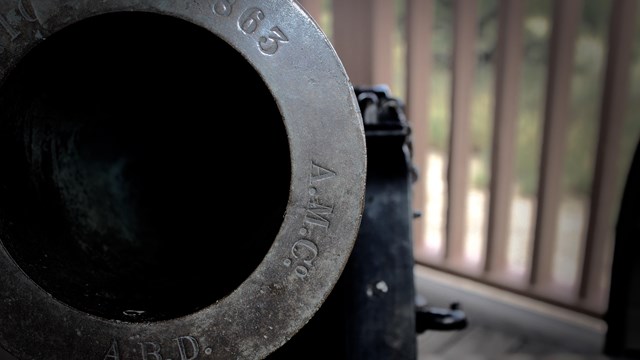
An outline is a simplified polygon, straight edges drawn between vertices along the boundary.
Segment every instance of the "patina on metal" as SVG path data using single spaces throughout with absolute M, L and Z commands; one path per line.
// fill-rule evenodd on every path
M 370 88 L 355 88 L 363 117 L 367 146 L 367 181 L 363 219 L 357 242 L 345 269 L 338 283 L 323 306 L 309 323 L 287 344 L 269 356 L 269 360 L 309 359 L 388 360 L 415 360 L 417 356 L 415 296 L 413 270 L 414 266 L 412 232 L 413 211 L 411 205 L 412 194 L 411 187 L 417 176 L 411 157 L 411 129 L 405 115 L 402 103 L 391 95 L 386 85 Z M 320 336 L 328 345 L 309 351 Z
M 109 0 L 0 0 L 0 210 L 0 345 L 21 360 L 36 359 L 129 360 L 262 359 L 289 340 L 313 316 L 336 283 L 352 249 L 361 220 L 366 169 L 366 157 L 362 123 L 352 87 L 331 45 L 310 17 L 292 0 Z

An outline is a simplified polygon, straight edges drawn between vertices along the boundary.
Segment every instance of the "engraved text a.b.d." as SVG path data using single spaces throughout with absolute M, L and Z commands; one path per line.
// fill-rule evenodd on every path
M 137 343 L 137 349 L 133 352 L 139 355 L 134 360 L 195 360 L 199 358 L 200 354 L 200 345 L 197 339 L 191 336 L 184 336 L 174 339 L 174 346 L 162 347 L 160 343 L 151 341 L 141 342 Z M 122 353 L 118 341 L 114 339 L 104 356 L 103 360 L 125 360 L 125 358 L 121 357 Z M 211 348 L 206 348 L 205 354 L 208 355 L 212 354 Z

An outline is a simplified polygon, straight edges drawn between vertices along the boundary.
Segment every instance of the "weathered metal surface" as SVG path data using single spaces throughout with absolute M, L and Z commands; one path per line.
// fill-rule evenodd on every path
M 347 359 L 417 359 L 417 350 L 415 328 L 415 296 L 413 272 L 414 264 L 412 230 L 413 215 L 412 200 L 412 186 L 415 176 L 411 155 L 411 130 L 400 101 L 392 97 L 384 86 L 371 89 L 365 88 L 357 91 L 364 120 L 368 154 L 368 165 L 365 210 L 357 244 L 347 267 L 351 285 L 348 293 L 354 310 L 349 312 L 351 336 L 348 340 L 349 348 Z
M 7 170 L 0 181 L 0 345 L 21 360 L 34 359 L 130 360 L 261 359 L 289 340 L 313 316 L 336 283 L 353 247 L 361 219 L 366 169 L 366 157 L 362 124 L 354 94 L 343 68 L 326 38 L 303 10 L 292 0 L 198 0 L 194 1 L 140 0 L 81 1 L 61 0 L 0 0 L 0 108 L 1 166 Z M 101 57 L 90 58 L 104 49 L 117 49 L 119 39 L 137 35 L 141 49 L 131 43 L 111 61 L 128 63 L 137 50 L 144 55 L 146 41 L 160 43 L 171 36 L 171 29 L 160 31 L 157 40 L 142 21 L 136 29 L 136 13 L 147 13 L 145 19 L 163 16 L 184 20 L 215 35 L 241 55 L 203 54 L 208 63 L 198 63 L 199 54 L 191 49 L 187 60 L 177 54 L 165 54 L 180 67 L 176 69 L 163 62 L 162 50 L 152 49 L 159 63 L 149 68 L 147 61 L 138 65 L 145 76 L 112 90 L 96 81 L 120 81 L 122 74 L 138 74 L 125 66 L 115 70 Z M 287 135 L 290 175 L 283 211 L 270 202 L 279 187 L 272 179 L 289 179 L 281 160 L 261 156 L 273 153 L 267 141 L 245 158 L 242 147 L 261 136 L 243 137 L 244 132 L 275 116 L 280 114 Z M 105 25 L 96 40 L 112 42 L 108 47 L 91 46 L 91 33 L 73 35 L 89 43 L 66 42 L 59 58 L 53 49 L 43 50 L 51 59 L 31 59 L 44 45 L 97 15 L 89 29 Z M 281 219 L 274 241 L 254 238 L 256 230 L 275 216 Z M 151 170 L 140 177 L 118 169 L 121 160 L 126 164 L 139 156 Z M 99 59 L 105 67 L 75 75 L 72 84 L 50 83 L 64 78 L 64 71 L 92 69 L 92 63 L 76 59 Z M 237 58 L 249 64 L 265 84 L 243 82 L 249 78 L 235 72 L 244 67 L 226 62 Z M 251 97 L 264 84 L 277 106 L 266 110 L 268 99 Z M 255 265 L 242 263 L 255 261 L 254 243 L 269 250 Z M 161 94 L 166 79 L 176 94 Z M 210 113 L 188 111 L 189 101 Z M 225 209 L 224 205 L 234 196 L 240 205 Z M 191 46 L 190 37 L 169 40 Z M 131 107 L 115 102 L 121 96 L 132 102 Z M 144 251 L 148 247 L 161 254 L 159 258 Z M 25 205 L 17 200 L 22 194 L 29 194 Z M 167 105 L 167 111 L 151 110 L 157 105 Z M 232 149 L 220 138 L 231 137 Z M 206 234 L 188 228 L 192 222 Z M 102 266 L 100 271 L 91 268 L 94 261 Z M 77 49 L 78 57 L 63 53 Z M 199 90 L 179 86 L 193 83 Z M 202 215 L 200 208 L 216 209 Z M 74 100 L 82 111 L 73 112 Z M 152 97 L 136 89 L 151 90 Z M 198 78 L 216 82 L 200 84 Z M 181 100 L 174 107 L 172 95 Z M 163 199 L 147 199 L 163 193 Z M 167 155 L 172 160 L 162 168 Z M 174 215 L 181 220 L 170 225 Z M 227 210 L 222 219 L 214 218 Z
M 415 360 L 417 355 L 415 297 L 413 272 L 412 231 L 413 212 L 411 205 L 411 185 L 414 179 L 410 153 L 410 129 L 399 101 L 391 97 L 385 87 L 356 89 L 364 119 L 368 159 L 366 198 L 362 224 L 354 250 L 338 283 L 321 309 L 306 327 L 299 332 L 292 340 L 267 358 L 275 360 L 304 358 L 309 359 L 371 360 L 376 359 Z M 319 338 L 329 346 L 314 346 Z

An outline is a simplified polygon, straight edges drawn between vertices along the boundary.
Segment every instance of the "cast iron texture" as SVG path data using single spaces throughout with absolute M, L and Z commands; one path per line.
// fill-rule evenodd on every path
M 353 90 L 341 64 L 329 42 L 309 16 L 292 0 L 74 0 L 0 0 L 0 76 L 3 86 L 16 86 L 27 95 L 34 95 L 33 89 L 23 89 L 10 77 L 30 51 L 68 27 L 71 31 L 76 23 L 109 13 L 148 13 L 182 20 L 207 30 L 231 46 L 255 70 L 274 99 L 286 131 L 290 161 L 290 176 L 286 206 L 273 243 L 269 245 L 267 254 L 243 281 L 228 294 L 218 289 L 250 255 L 247 247 L 231 246 L 207 262 L 206 242 L 227 242 L 252 244 L 251 229 L 271 216 L 278 206 L 264 201 L 280 168 L 269 164 L 283 160 L 258 156 L 242 157 L 242 152 L 231 150 L 211 157 L 201 156 L 197 165 L 211 167 L 217 174 L 197 184 L 198 188 L 215 187 L 217 179 L 232 179 L 240 175 L 218 166 L 218 157 L 233 157 L 247 169 L 235 189 L 220 188 L 220 193 L 235 191 L 245 194 L 238 197 L 241 207 L 231 215 L 239 219 L 231 228 L 215 229 L 201 240 L 203 248 L 189 238 L 198 235 L 189 231 L 172 233 L 175 242 L 189 244 L 189 251 L 163 253 L 162 260 L 177 261 L 165 275 L 173 278 L 171 300 L 163 302 L 162 290 L 141 283 L 143 291 L 133 287 L 132 292 L 158 291 L 154 296 L 164 304 L 147 316 L 143 309 L 113 308 L 123 296 L 99 304 L 77 299 L 83 291 L 54 296 L 56 284 L 46 283 L 47 268 L 37 268 L 57 246 L 47 245 L 49 232 L 20 224 L 16 230 L 11 206 L 14 181 L 1 184 L 0 251 L 0 345 L 21 360 L 67 359 L 125 360 L 261 359 L 289 340 L 313 316 L 336 283 L 352 249 L 361 220 L 366 169 L 366 157 L 362 123 Z M 34 154 L 46 154 L 50 159 L 60 152 L 40 148 L 61 139 L 73 139 L 74 128 L 56 129 L 56 122 L 47 120 L 60 94 L 55 94 L 56 86 L 45 77 L 30 80 L 48 87 L 42 108 L 26 108 L 22 98 L 15 107 L 9 90 L 2 99 L 1 136 L 16 143 L 35 144 Z M 238 131 L 209 137 L 198 133 L 193 151 L 205 150 L 208 139 L 215 148 L 220 136 L 233 137 L 235 146 L 243 147 L 243 131 L 259 124 L 262 100 L 252 99 L 250 87 L 232 86 L 239 101 L 217 101 L 213 88 L 236 76 L 240 83 L 244 77 L 228 69 L 229 64 L 212 62 L 203 77 L 218 77 L 221 83 L 205 84 L 194 102 L 209 99 L 210 116 L 202 116 L 199 121 L 225 121 Z M 129 210 L 127 197 L 111 203 L 102 198 L 128 192 L 111 191 L 112 182 L 88 175 L 89 190 L 99 189 L 102 195 L 84 194 L 83 206 L 96 207 L 97 212 L 73 208 L 83 214 L 120 214 Z M 53 173 L 57 170 L 36 167 L 49 162 L 31 157 L 30 149 L 24 146 L 23 153 L 2 154 L 2 161 L 15 161 L 22 172 L 36 171 L 37 177 Z M 109 119 L 98 121 L 116 134 L 106 134 L 107 140 L 118 137 L 129 126 L 144 137 L 143 124 L 153 124 L 142 111 L 111 127 Z M 181 126 L 196 126 L 199 122 L 156 111 L 153 115 L 177 117 L 161 133 L 182 135 Z M 45 138 L 25 139 L 25 119 L 44 124 Z M 95 229 L 115 229 L 127 216 L 110 221 L 101 218 Z M 180 79 L 171 73 L 185 69 L 155 68 L 157 78 Z M 141 97 L 152 106 L 172 101 L 171 96 Z M 86 170 L 86 157 L 69 168 L 95 173 L 115 166 Z M 89 84 L 105 75 L 103 67 L 84 74 Z M 96 249 L 93 237 L 80 241 L 78 249 Z M 200 261 L 197 274 L 183 257 L 191 255 Z M 205 294 L 198 303 L 181 302 L 195 294 Z M 56 200 L 66 205 L 70 191 L 64 190 Z M 37 255 L 34 260 L 22 245 L 25 240 Z M 82 115 L 71 120 L 60 115 L 65 124 L 84 121 Z M 70 280 L 85 276 L 78 265 Z M 153 301 L 154 297 L 140 296 L 126 301 Z M 113 290 L 96 297 L 103 299 L 119 290 L 113 285 Z M 129 235 L 115 234 L 116 244 Z M 81 232 L 73 232 L 75 241 L 83 240 Z M 116 262 L 123 252 L 109 253 Z M 40 241 L 35 243 L 30 236 L 37 231 Z M 112 235 L 99 234 L 101 244 Z M 135 139 L 126 139 L 126 146 L 135 146 Z M 156 149 L 162 149 L 162 143 L 149 142 Z M 171 203 L 181 204 L 179 196 L 174 196 Z M 135 95 L 126 82 L 121 87 Z M 81 100 L 93 100 L 90 91 Z M 131 277 L 140 277 L 134 265 Z M 121 24 L 112 22 L 114 33 Z M 120 149 L 120 143 L 112 143 L 111 148 Z M 23 213 L 43 210 L 20 209 Z M 79 52 L 88 44 L 77 44 Z M 173 302 L 180 310 L 170 310 Z M 107 155 L 100 164 L 111 161 Z M 207 305 L 207 299 L 220 298 Z M 98 142 L 102 133 L 93 134 Z M 147 24 L 139 23 L 142 32 Z
M 267 358 L 271 360 L 305 359 L 376 360 L 415 360 L 417 356 L 415 294 L 414 290 L 412 224 L 413 218 L 411 185 L 415 178 L 415 170 L 411 161 L 410 128 L 405 116 L 402 104 L 390 95 L 386 87 L 356 89 L 364 120 L 368 155 L 366 202 L 362 223 L 356 244 L 346 267 L 335 289 L 310 323 L 289 342 Z M 319 338 L 327 345 L 317 346 Z

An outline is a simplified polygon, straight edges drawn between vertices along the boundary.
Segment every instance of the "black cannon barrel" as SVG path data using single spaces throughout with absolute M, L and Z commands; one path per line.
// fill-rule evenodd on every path
M 294 1 L 207 0 L 185 1 L 130 0 L 94 1 L 0 0 L 0 327 L 0 345 L 19 359 L 262 359 L 292 337 L 318 309 L 338 279 L 355 241 L 362 212 L 366 161 L 363 131 L 352 89 L 337 56 L 318 27 Z

